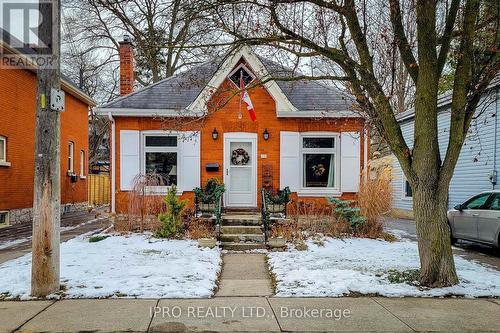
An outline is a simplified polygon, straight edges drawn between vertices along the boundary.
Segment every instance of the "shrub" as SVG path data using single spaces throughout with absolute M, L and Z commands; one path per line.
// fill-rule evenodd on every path
M 393 270 L 395 269 L 387 271 L 389 277 L 387 277 L 390 283 L 406 283 L 414 285 L 418 284 L 420 273 L 419 269 L 412 269 L 403 271 Z
M 166 212 L 158 215 L 158 219 L 162 225 L 156 233 L 156 236 L 160 238 L 172 238 L 176 236 L 181 232 L 182 228 L 182 220 L 181 216 L 187 205 L 187 200 L 180 200 L 177 196 L 176 191 L 177 191 L 175 186 L 172 186 L 169 190 L 167 195 L 164 200 L 166 207 Z
M 330 202 L 335 205 L 334 211 L 338 218 L 338 219 L 346 222 L 350 225 L 351 229 L 355 232 L 365 223 L 366 219 L 365 217 L 361 216 L 359 208 L 352 207 L 352 201 L 345 200 L 341 200 L 336 198 L 329 198 Z
M 111 236 L 107 235 L 94 235 L 96 236 L 92 236 L 89 238 L 89 242 L 92 243 L 98 242 L 106 239 Z

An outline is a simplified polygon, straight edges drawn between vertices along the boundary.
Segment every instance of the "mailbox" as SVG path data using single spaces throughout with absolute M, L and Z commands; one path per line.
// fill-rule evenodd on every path
M 206 171 L 209 172 L 214 172 L 219 171 L 219 163 L 207 163 L 206 166 Z

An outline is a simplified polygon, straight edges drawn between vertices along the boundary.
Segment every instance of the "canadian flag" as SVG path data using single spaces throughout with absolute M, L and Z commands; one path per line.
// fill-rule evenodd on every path
M 252 121 L 256 121 L 256 115 L 252 102 L 248 93 L 245 89 L 244 81 L 242 75 L 240 78 L 240 88 L 242 92 L 241 96 L 241 100 L 246 104 L 250 117 Z

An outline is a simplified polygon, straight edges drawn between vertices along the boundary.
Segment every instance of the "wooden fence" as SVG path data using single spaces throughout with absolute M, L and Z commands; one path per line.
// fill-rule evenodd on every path
M 89 205 L 94 206 L 108 204 L 110 203 L 110 179 L 109 174 L 88 174 L 88 201 Z

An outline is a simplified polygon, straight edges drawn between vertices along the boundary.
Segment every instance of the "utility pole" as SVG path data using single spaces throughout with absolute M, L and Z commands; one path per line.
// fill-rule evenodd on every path
M 64 103 L 64 97 L 60 92 L 60 0 L 39 0 L 39 9 L 42 22 L 39 27 L 38 36 L 42 42 L 51 41 L 45 44 L 50 51 L 38 49 L 37 57 L 46 57 L 48 61 L 37 67 L 36 125 L 35 136 L 35 165 L 33 217 L 32 258 L 32 275 L 31 290 L 32 296 L 42 297 L 59 291 L 60 285 L 59 277 L 60 271 L 60 187 L 61 177 L 60 110 L 60 102 Z

